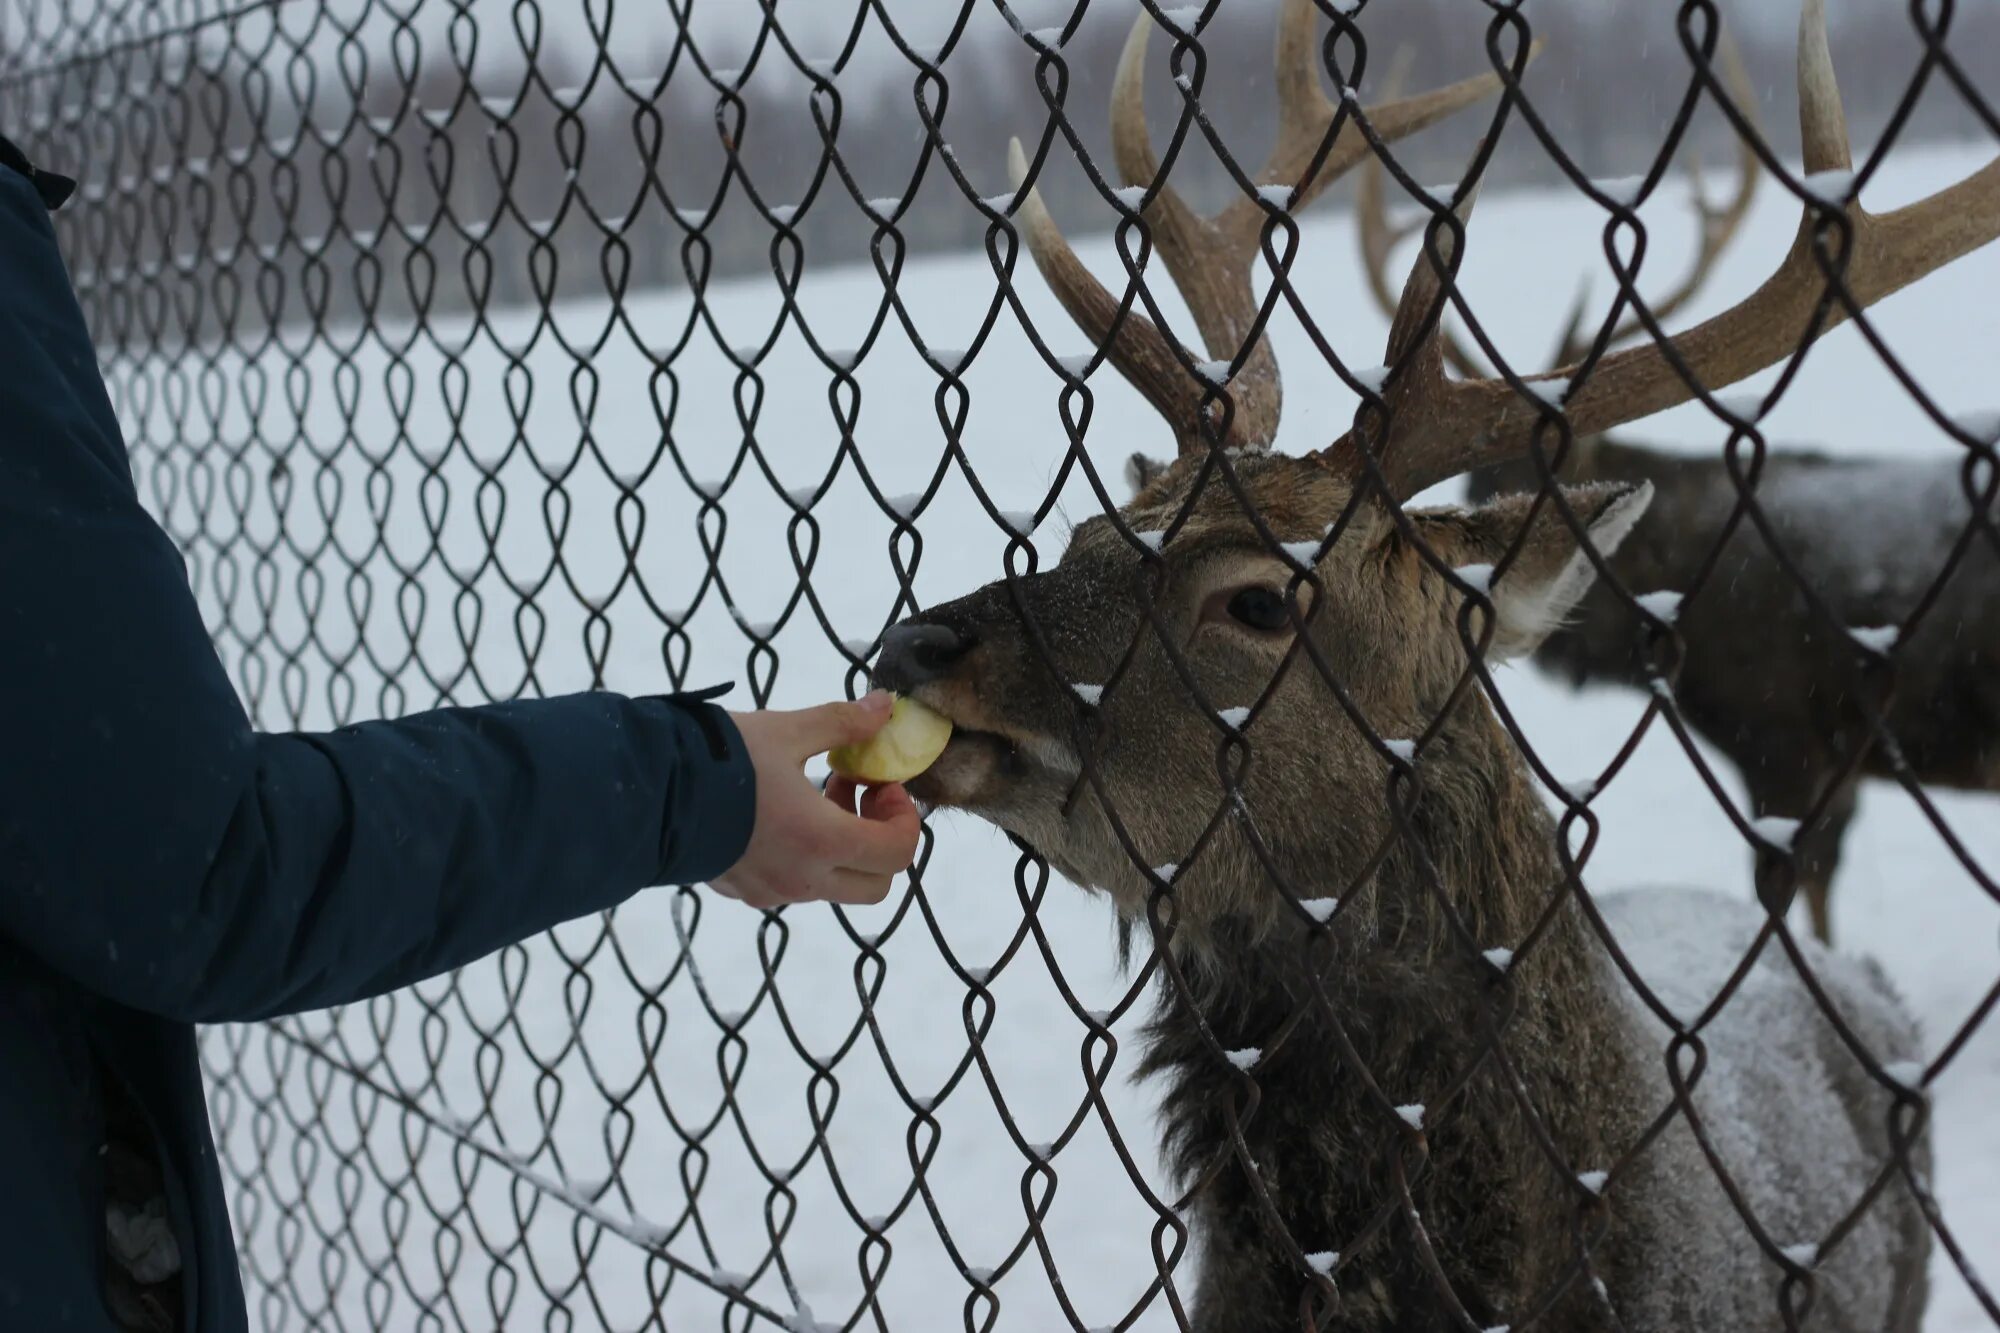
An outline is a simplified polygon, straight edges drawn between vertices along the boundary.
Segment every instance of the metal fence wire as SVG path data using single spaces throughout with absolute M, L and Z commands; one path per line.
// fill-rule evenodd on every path
M 919 864 L 882 908 L 756 912 L 666 888 L 427 984 L 339 1010 L 207 1030 L 201 1042 L 253 1319 L 262 1328 L 1689 1328 L 1741 1262 L 1762 1267 L 1738 1327 L 1914 1329 L 1928 1263 L 1935 1328 L 1995 1327 L 1992 1112 L 1999 894 L 1976 825 L 2000 776 L 2000 424 L 1928 390 L 1947 360 L 1993 365 L 1995 287 L 1956 294 L 1970 333 L 1913 356 L 1867 308 L 1995 235 L 2000 124 L 1951 0 L 1912 0 L 1866 59 L 1880 130 L 1853 163 L 1814 0 L 1796 31 L 1801 138 L 1791 139 L 1793 30 L 1701 0 L 1670 7 L 1625 176 L 1572 154 L 1545 108 L 1593 79 L 1593 54 L 1561 49 L 1568 10 L 1501 0 L 1456 5 L 1435 83 L 1410 95 L 1379 3 L 1079 4 L 1039 25 L 1001 0 L 934 6 L 480 4 L 459 0 L 9 0 L 0 15 L 0 128 L 83 186 L 57 222 L 144 493 L 184 553 L 219 647 L 259 725 L 285 729 L 585 687 L 647 691 L 738 679 L 740 707 L 860 691 L 874 669 L 958 703 L 976 753 L 925 794 L 1001 823 L 929 813 Z M 1880 976 L 1811 942 L 1863 776 L 1907 812 L 1901 862 L 1895 900 L 1840 942 L 1865 954 L 1883 920 L 1931 920 L 1925 966 L 1965 979 L 1915 1043 L 1869 996 Z M 1767 439 L 1767 420 L 1838 345 L 1934 446 L 1927 460 L 1802 457 Z M 1624 822 L 1653 826 L 1770 909 L 1687 956 L 1670 952 L 1712 902 L 1632 914 L 1584 885 Z M 1637 688 L 1546 697 L 1611 743 L 1562 753 L 1513 705 L 1539 676 L 1491 670 L 1540 617 L 1556 674 Z M 1980 140 L 1890 212 L 1860 208 L 1926 97 Z M 1405 502 L 1467 471 L 1491 508 L 1453 519 Z M 1610 430 L 1681 402 L 1684 449 L 1658 453 Z M 1709 1203 L 1661 1230 L 1659 1191 L 1696 1174 Z M 1737 163 L 1731 185 L 1682 184 L 1697 140 Z M 1583 266 L 1602 275 L 1546 357 L 1544 337 Z M 1534 210 L 1481 178 L 1507 162 L 1545 182 Z M 1963 1132 L 1936 1143 L 1944 1096 L 1965 1071 Z M 1033 789 L 1036 810 L 965 793 L 984 780 Z M 976 650 L 991 678 L 961 687 L 939 660 Z M 1350 214 L 1306 209 L 1344 174 L 1356 182 Z M 1670 767 L 1694 798 L 1622 794 Z M 1759 87 L 1731 39 L 1779 55 Z

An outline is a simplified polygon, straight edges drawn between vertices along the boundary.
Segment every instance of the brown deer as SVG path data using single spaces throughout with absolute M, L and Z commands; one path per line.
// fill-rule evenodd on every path
M 1577 435 L 1558 468 L 1563 481 L 1651 483 L 1654 500 L 1608 564 L 1629 593 L 1695 593 L 1677 606 L 1683 645 L 1673 692 L 1681 717 L 1739 768 L 1755 814 L 1804 821 L 1793 849 L 1797 876 L 1775 858 L 1759 857 L 1760 891 L 1778 909 L 1794 886 L 1805 897 L 1815 933 L 1830 941 L 1829 891 L 1862 776 L 2000 791 L 2000 542 L 1975 541 L 1954 557 L 1969 514 L 1961 465 L 1953 460 L 1839 458 L 1795 449 L 1771 450 L 1759 469 L 1753 495 L 1771 535 L 1737 513 L 1742 493 L 1723 454 L 1691 456 L 1601 434 Z M 1574 683 L 1621 683 L 1651 690 L 1660 677 L 1644 653 L 1645 619 L 1624 591 L 1598 583 L 1533 655 L 1537 663 Z M 1656 324 L 1666 322 L 1700 290 L 1746 218 L 1760 172 L 1756 150 L 1741 138 L 1734 190 L 1721 202 L 1708 199 L 1696 169 L 1691 184 L 1700 231 L 1696 260 L 1676 287 L 1649 305 Z M 1387 262 L 1418 224 L 1389 222 L 1382 165 L 1370 155 L 1357 171 L 1356 212 L 1368 288 L 1385 313 L 1395 313 Z M 1470 473 L 1468 499 L 1541 489 L 1541 466 L 1518 457 Z M 1579 301 L 1563 333 L 1554 365 L 1581 362 L 1597 335 L 1584 327 Z M 1721 65 L 1734 100 L 1747 114 L 1757 100 L 1725 34 Z M 1880 653 L 1894 643 L 1896 688 L 1885 709 L 1875 701 Z M 1463 375 L 1485 374 L 1478 358 L 1447 333 L 1442 354 Z M 1645 333 L 1639 319 L 1627 314 L 1604 338 L 1608 348 Z M 1949 574 L 1913 630 L 1900 633 L 1949 565 Z M 1160 465 L 1135 456 L 1129 470 L 1137 483 Z M 1393 94 L 1408 60 L 1401 52 L 1383 86 Z M 1781 550 L 1818 597 L 1809 600 L 1777 551 Z M 1896 745 L 1874 745 L 1877 712 Z
M 1588 484 L 1466 508 L 1403 508 L 1424 487 L 1528 449 L 1534 423 L 1560 411 L 1575 432 L 1597 433 L 1696 396 L 1662 345 L 1633 346 L 1568 375 L 1566 396 L 1443 374 L 1438 326 L 1463 236 L 1463 212 L 1439 209 L 1392 323 L 1385 376 L 1351 434 L 1304 458 L 1270 452 L 1281 392 L 1249 274 L 1264 232 L 1370 150 L 1313 75 L 1313 5 L 1290 0 L 1280 20 L 1281 135 L 1256 198 L 1201 220 L 1157 180 L 1140 104 L 1141 21 L 1112 93 L 1113 137 L 1121 175 L 1148 188 L 1142 215 L 1221 372 L 1107 291 L 1077 259 L 1024 178 L 1017 225 L 1045 278 L 1113 364 L 1168 416 L 1180 457 L 1127 504 L 1077 524 L 1061 561 L 911 617 L 886 634 L 875 674 L 954 719 L 953 740 L 912 792 L 998 824 L 1115 906 L 1126 929 L 1150 930 L 1163 986 L 1142 1069 L 1163 1081 L 1164 1144 L 1187 1192 L 1165 1227 L 1191 1227 L 1202 1261 L 1189 1299 L 1167 1278 L 1175 1320 L 1202 1331 L 1514 1329 L 1753 1332 L 1782 1326 L 1915 1333 L 1925 1301 L 1928 1234 L 1916 1193 L 1929 1187 L 1915 1030 L 1879 970 L 1793 937 L 1756 908 L 1693 890 L 1591 898 L 1562 849 L 1533 772 L 1479 685 L 1485 662 L 1529 652 L 1564 618 L 1651 497 L 1646 484 Z M 1693 384 L 1722 387 L 1788 356 L 1809 333 L 1825 283 L 1818 253 L 1830 229 L 1852 231 L 1843 284 L 1858 309 L 2000 233 L 1999 164 L 1897 213 L 1808 206 L 1795 248 L 1754 295 L 1671 341 Z M 1817 0 L 1805 0 L 1798 65 L 1809 171 L 1843 167 L 1847 145 Z M 1378 139 L 1405 133 L 1491 85 L 1488 81 L 1366 112 Z

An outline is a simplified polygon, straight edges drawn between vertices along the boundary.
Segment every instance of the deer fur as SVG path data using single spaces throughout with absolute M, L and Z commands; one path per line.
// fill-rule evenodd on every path
M 1076 883 L 1108 895 L 1128 927 L 1154 931 L 1170 962 L 1141 1069 L 1165 1084 L 1163 1138 L 1185 1184 L 1202 1261 L 1189 1313 L 1199 1333 L 1519 1328 L 1775 1331 L 1786 1264 L 1765 1253 L 1726 1198 L 1683 1116 L 1641 1150 L 1651 1120 L 1672 1104 L 1665 1026 L 1638 1000 L 1563 877 L 1553 823 L 1531 773 L 1478 690 L 1453 695 L 1467 660 L 1457 621 L 1463 597 L 1418 545 L 1455 567 L 1496 562 L 1524 522 L 1523 496 L 1468 509 L 1407 510 L 1407 531 L 1371 500 L 1302 582 L 1261 537 L 1205 459 L 1186 458 L 1155 478 L 1119 515 L 1133 533 L 1159 533 L 1189 512 L 1152 557 L 1101 515 L 1080 525 L 1056 567 L 931 609 L 889 633 L 877 677 L 952 717 L 958 729 L 938 764 L 910 785 L 921 800 L 974 813 L 1023 838 Z M 1691 1093 L 1703 1129 L 1778 1249 L 1822 1241 L 1893 1159 L 1885 1132 L 1895 1094 L 1843 1045 L 1775 944 L 1767 943 L 1743 987 L 1702 1032 L 1707 1062 Z M 1706 893 L 1664 892 L 1607 897 L 1599 906 L 1618 945 L 1672 1013 L 1691 1022 L 1759 935 L 1762 912 Z M 1838 1242 L 1813 1261 L 1812 1328 L 1915 1333 L 1923 1306 L 1928 1229 L 1898 1177 Z M 1573 533 L 1545 517 L 1493 586 L 1494 642 L 1525 653 L 1587 590 Z M 1317 540 L 1349 504 L 1351 482 L 1324 460 L 1242 452 L 1230 464 L 1250 504 L 1281 542 Z M 1878 970 L 1803 942 L 1798 951 L 1876 1062 L 1915 1060 L 1916 1030 Z M 1364 717 L 1387 739 L 1411 738 L 1445 715 L 1413 760 L 1422 785 L 1399 836 L 1387 797 L 1391 757 L 1355 724 L 1294 641 L 1299 625 Z M 1573 486 L 1566 494 L 1603 550 L 1639 519 L 1649 487 Z M 1274 635 L 1230 619 L 1227 596 L 1253 583 L 1289 596 L 1294 625 Z M 1241 728 L 1252 753 L 1231 796 L 1219 774 L 1235 768 L 1216 709 L 1255 706 Z M 923 626 L 949 629 L 953 653 L 902 651 Z M 1501 1013 L 1508 1068 L 1481 1057 Z M 1345 895 L 1324 924 L 1299 901 Z M 1534 1107 L 1559 1160 L 1544 1153 L 1522 1104 Z M 1201 695 L 1195 699 L 1163 645 L 1171 643 Z M 1601 1196 L 1579 1176 L 1611 1169 Z M 1261 1052 L 1242 1071 L 1224 1052 Z M 1165 890 L 1147 868 L 1174 863 Z M 1104 686 L 1088 706 L 1071 686 Z M 1419 1128 L 1394 1108 L 1423 1106 Z M 1484 953 L 1517 949 L 1503 969 Z M 1553 902 L 1553 922 L 1525 943 Z

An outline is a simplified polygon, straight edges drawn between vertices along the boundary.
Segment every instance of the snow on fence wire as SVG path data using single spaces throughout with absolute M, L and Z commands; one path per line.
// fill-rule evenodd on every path
M 1973 1060 L 1996 998 L 1992 876 L 1928 785 L 1991 788 L 2000 772 L 1996 570 L 1996 420 L 1952 411 L 1863 308 L 1937 261 L 1903 262 L 1925 219 L 1846 208 L 1885 166 L 1922 91 L 1956 98 L 1997 142 L 2000 120 L 1950 42 L 1954 4 L 1910 7 L 1904 91 L 1860 164 L 1849 165 L 1825 85 L 1802 165 L 1775 146 L 1710 0 L 1673 13 L 1675 98 L 1623 178 L 1593 178 L 1537 111 L 1534 13 L 1499 0 L 1453 10 L 1481 54 L 1435 99 L 1397 100 L 1374 5 L 1286 4 L 1277 82 L 1209 55 L 1229 31 L 1268 41 L 1270 10 L 1153 5 L 1156 145 L 1123 128 L 1108 166 L 1099 129 L 1129 6 L 923 9 L 667 5 L 647 15 L 547 2 L 8 3 L 0 15 L 0 127 L 84 188 L 57 220 L 144 490 L 182 549 L 224 655 L 262 726 L 317 727 L 427 706 L 605 686 L 638 692 L 738 679 L 742 707 L 859 691 L 897 621 L 994 580 L 1028 623 L 1068 519 L 1118 512 L 1126 454 L 1162 440 L 1193 460 L 1152 492 L 1247 512 L 1285 574 L 1273 616 L 1315 615 L 1364 520 L 1477 463 L 1476 487 L 1538 494 L 1548 523 L 1588 542 L 1603 517 L 1551 479 L 1655 480 L 1655 515 L 1547 648 L 1545 663 L 1641 686 L 1586 780 L 1559 781 L 1484 658 L 1520 543 L 1476 559 L 1401 521 L 1471 653 L 1435 717 L 1370 718 L 1374 688 L 1315 650 L 1225 694 L 1162 625 L 1181 514 L 1126 509 L 1114 524 L 1146 608 L 1106 676 L 1081 677 L 1062 633 L 1021 625 L 1022 667 L 1077 686 L 1073 787 L 1125 856 L 1122 885 L 1127 941 L 1021 837 L 933 816 L 909 884 L 880 909 L 753 914 L 689 888 L 659 891 L 428 984 L 335 1011 L 208 1030 L 202 1043 L 254 1319 L 272 1328 L 1222 1327 L 1299 1327 L 1661 1327 L 1652 1305 L 1612 1309 L 1649 1261 L 1599 1244 L 1659 1159 L 1726 1184 L 1673 1259 L 1686 1286 L 1720 1283 L 1713 1244 L 1755 1255 L 1771 1327 L 1820 1328 L 1868 1277 L 1820 1275 L 1887 1213 L 1925 1234 L 1964 1329 L 2000 1320 L 1978 1265 L 2000 1239 L 2000 1215 L 1948 1203 L 1951 1170 L 1992 1170 L 1975 1146 L 1930 1164 L 1931 1093 Z M 1941 866 L 1970 882 L 1959 924 L 1978 1002 L 1926 1020 L 1921 1056 L 1833 1005 L 1859 974 L 1813 953 L 1793 897 L 1824 898 L 1862 775 L 1899 783 Z M 1583 886 L 1621 782 L 1644 787 L 1648 735 L 1695 784 L 1635 813 L 1735 835 L 1738 879 L 1771 909 L 1702 983 L 1642 966 L 1665 918 L 1616 918 Z M 1774 975 L 1800 978 L 1875 1148 L 1835 1193 L 1751 1160 L 1699 1085 L 1743 1073 L 1729 1015 L 1750 1008 L 1785 1079 Z M 1556 272 L 1501 309 L 1479 299 L 1471 187 L 1516 140 L 1554 164 L 1577 250 L 1600 238 L 1611 297 L 1572 318 L 1547 376 L 1515 333 Z M 1539 883 L 1510 917 L 1426 850 L 1426 779 L 1484 693 L 1554 816 Z M 1605 978 L 1651 1016 L 1657 1099 L 1603 1158 L 1570 1157 L 1592 1102 L 1536 1066 L 1545 970 L 1574 929 L 1618 938 Z M 1791 460 L 1765 432 L 1824 329 L 1851 316 L 1845 363 L 1884 367 L 1947 451 L 1924 467 Z M 1289 676 L 1376 766 L 1340 820 L 1381 835 L 1338 873 L 1293 854 L 1252 762 L 1316 783 L 1286 756 Z M 1366 977 L 1402 931 L 1435 930 L 1432 969 L 1474 1000 L 1462 1013 L 1416 983 L 1398 998 L 1458 1031 L 1375 1063 Z M 1670 346 L 1668 320 L 1718 272 L 1739 234 L 1765 238 L 1796 303 Z M 1699 228 L 1678 288 L 1669 229 L 1648 230 L 1702 115 L 1741 145 L 1733 187 L 1692 194 Z M 1514 1116 L 1527 1214 L 1464 1201 L 1480 1110 Z M 1321 463 L 1344 503 L 1293 533 L 1307 481 L 1259 472 L 1278 431 L 1278 351 L 1301 455 L 1350 430 Z M 1207 728 L 1213 787 L 1187 799 L 1183 769 L 1118 770 L 1176 711 Z M 1481 1217 L 1562 1223 L 1533 1278 L 1481 1268 Z M 1286 104 L 1267 167 L 1218 129 L 1209 100 L 1245 90 Z M 1693 397 L 1701 447 L 1664 462 L 1606 429 Z M 1204 916 L 1203 855 L 1259 882 L 1262 935 Z M 1497 199 L 1510 265 L 1557 259 L 1555 207 Z M 1401 138 L 1450 111 L 1478 132 L 1426 191 Z M 1991 167 L 1921 240 L 1963 251 L 1992 233 Z M 1301 218 L 1312 195 L 1356 171 L 1355 239 Z M 1116 227 L 1073 262 L 1032 181 L 1070 216 Z M 1213 225 L 1161 187 L 1212 155 Z M 1149 653 L 1188 690 L 1121 713 Z M 842 132 L 893 87 L 906 136 Z M 985 124 L 1003 59 L 1020 79 L 1009 125 Z M 1552 692 L 1541 707 L 1600 726 L 1604 706 Z M 1283 1012 L 1232 967 L 1282 973 Z M 1086 337 L 1031 273 L 1030 243 Z M 1932 349 L 1991 364 L 1992 342 Z M 1770 364 L 1756 395 L 1720 390 Z

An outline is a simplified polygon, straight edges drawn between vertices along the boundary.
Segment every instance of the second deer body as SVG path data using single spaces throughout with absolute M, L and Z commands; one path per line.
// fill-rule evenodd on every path
M 1991 542 L 1975 540 L 1951 563 L 1969 511 L 1957 462 L 1843 458 L 1797 450 L 1769 452 L 1754 494 L 1771 536 L 1744 519 L 1705 572 L 1741 496 L 1725 462 L 1712 456 L 1692 457 L 1609 437 L 1578 440 L 1563 479 L 1652 484 L 1655 502 L 1611 562 L 1620 581 L 1633 594 L 1700 589 L 1680 604 L 1676 623 L 1684 648 L 1673 693 L 1688 724 L 1737 766 L 1755 814 L 1807 820 L 1796 847 L 1797 882 L 1820 938 L 1831 938 L 1829 892 L 1861 777 L 1899 779 L 1898 759 L 1916 781 L 1970 790 L 2000 791 L 2000 556 Z M 1598 586 L 1536 654 L 1536 661 L 1570 682 L 1652 686 L 1640 617 L 1625 598 Z M 1472 499 L 1540 487 L 1532 464 L 1515 463 L 1473 475 Z M 1895 688 L 1882 708 L 1871 649 L 1894 652 Z M 1896 634 L 1948 567 L 1951 571 L 1911 635 Z M 1877 709 L 1893 751 L 1875 742 Z M 1812 606 L 1798 580 L 1813 588 L 1827 609 Z M 1879 636 L 1866 648 L 1852 631 Z
M 1651 483 L 1655 501 L 1610 563 L 1624 592 L 1599 584 L 1536 653 L 1536 661 L 1567 681 L 1656 688 L 1656 677 L 1641 648 L 1646 628 L 1625 594 L 1689 593 L 1676 622 L 1685 651 L 1674 667 L 1673 699 L 1689 726 L 1737 766 L 1755 815 L 1803 821 L 1791 867 L 1760 861 L 1759 885 L 1774 908 L 1798 891 L 1820 939 L 1831 940 L 1830 889 L 1862 776 L 2000 792 L 2000 541 L 1977 538 L 1953 553 L 1972 516 L 1963 468 L 1955 459 L 1854 458 L 1774 446 L 1758 469 L 1750 501 L 1770 531 L 1758 528 L 1725 456 L 1683 453 L 1598 433 L 1574 439 L 1560 464 L 1561 480 Z M 1692 160 L 1689 169 L 1699 246 L 1686 277 L 1650 304 L 1655 323 L 1664 323 L 1701 291 L 1748 216 L 1761 173 L 1758 154 L 1744 138 L 1732 192 L 1712 201 Z M 1386 274 L 1390 253 L 1417 226 L 1389 220 L 1383 168 L 1371 156 L 1360 163 L 1356 207 L 1365 275 L 1377 303 L 1392 316 L 1396 301 Z M 1540 468 L 1519 457 L 1470 473 L 1468 496 L 1474 502 L 1542 487 Z M 1746 114 L 1758 101 L 1731 43 L 1719 44 L 1725 82 Z M 1579 301 L 1561 338 L 1555 364 L 1579 362 L 1597 333 L 1585 328 Z M 1479 375 L 1478 357 L 1447 334 L 1442 353 L 1461 373 Z M 1647 335 L 1643 323 L 1629 314 L 1605 338 L 1610 347 Z M 1894 650 L 1895 687 L 1883 705 L 1881 653 Z M 1993 444 L 1998 421 L 1964 423 L 1960 428 Z M 1399 85 L 1409 54 L 1404 52 L 1384 85 Z M 1925 610 L 1911 633 L 1899 634 L 1920 606 Z M 1877 741 L 1877 713 L 1892 745 Z M 1134 457 L 1140 476 L 1156 465 Z M 1752 466 L 1747 446 L 1736 467 Z

